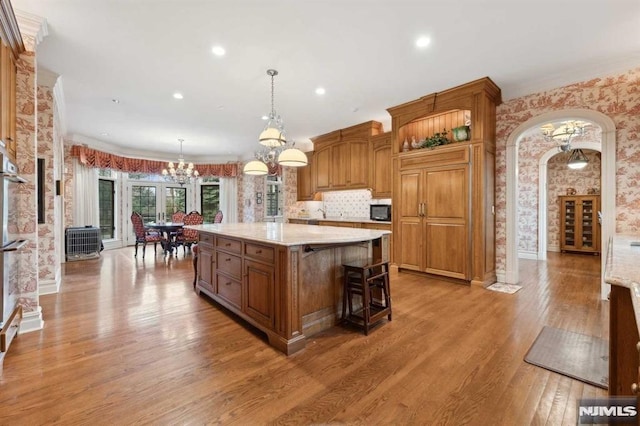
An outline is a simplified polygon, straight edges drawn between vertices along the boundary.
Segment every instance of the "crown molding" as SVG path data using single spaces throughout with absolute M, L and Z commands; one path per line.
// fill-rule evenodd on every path
M 46 68 L 38 66 L 37 69 L 37 84 L 45 86 L 52 88 L 55 86 L 59 76 L 58 74 L 51 71 Z
M 20 53 L 24 52 L 25 48 L 18 23 L 11 4 L 9 0 L 0 0 L 0 37 L 11 49 L 14 58 L 16 60 Z
M 31 43 L 27 43 L 29 48 L 34 51 L 38 44 L 40 44 L 44 38 L 48 35 L 48 28 L 46 19 L 39 16 L 22 11 L 16 9 L 15 14 L 21 33 L 31 41 Z M 6 0 L 0 0 L 4 2 Z

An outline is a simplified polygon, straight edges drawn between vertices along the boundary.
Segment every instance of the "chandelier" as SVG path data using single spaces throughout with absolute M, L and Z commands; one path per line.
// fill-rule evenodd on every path
M 557 127 L 550 123 L 546 124 L 541 127 L 542 133 L 546 140 L 558 143 L 558 150 L 561 152 L 571 152 L 567 166 L 572 169 L 582 169 L 587 165 L 588 161 L 587 157 L 581 149 L 573 149 L 571 146 L 571 140 L 576 136 L 581 136 L 585 134 L 585 127 L 587 123 L 579 121 L 566 121 Z
M 255 160 L 250 161 L 243 167 L 243 173 L 251 175 L 264 175 L 268 174 L 270 165 L 272 167 L 277 164 L 290 167 L 299 167 L 307 165 L 307 159 L 306 155 L 295 147 L 295 142 L 289 143 L 286 139 L 283 122 L 280 116 L 276 114 L 274 103 L 274 77 L 278 75 L 278 71 L 273 69 L 268 69 L 267 73 L 271 78 L 271 110 L 265 127 L 259 136 L 259 143 L 264 147 L 254 153 Z
M 162 170 L 163 177 L 168 180 L 183 185 L 191 182 L 191 178 L 197 178 L 199 175 L 198 171 L 194 169 L 194 164 L 190 163 L 186 164 L 183 156 L 182 149 L 183 139 L 178 139 L 180 143 L 180 154 L 178 160 L 177 167 L 172 161 L 168 162 L 167 168 Z

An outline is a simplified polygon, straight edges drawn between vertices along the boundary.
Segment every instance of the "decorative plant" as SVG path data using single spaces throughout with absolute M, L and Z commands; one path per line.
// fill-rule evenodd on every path
M 420 148 L 433 148 L 437 146 L 449 144 L 451 141 L 447 137 L 448 131 L 444 128 L 442 132 L 437 132 L 432 136 L 426 139 L 421 143 Z

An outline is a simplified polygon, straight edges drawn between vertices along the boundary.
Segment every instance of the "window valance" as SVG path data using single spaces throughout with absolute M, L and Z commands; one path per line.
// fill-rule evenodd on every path
M 124 157 L 113 154 L 103 152 L 81 145 L 73 145 L 71 148 L 71 156 L 79 159 L 80 163 L 88 167 L 107 168 L 124 172 L 161 174 L 167 165 L 167 161 L 159 161 Z M 229 163 L 227 164 L 195 164 L 195 167 L 201 176 L 236 177 L 238 173 L 238 163 Z

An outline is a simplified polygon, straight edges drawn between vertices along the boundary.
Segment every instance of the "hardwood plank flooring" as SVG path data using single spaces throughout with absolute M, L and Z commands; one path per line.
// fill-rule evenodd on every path
M 606 395 L 606 391 L 525 363 L 524 356 L 544 325 L 608 339 L 608 302 L 599 300 L 600 257 L 551 253 L 547 262 L 520 260 L 523 290 L 510 295 L 406 273 L 392 274 L 393 321 L 379 326 L 366 336 L 355 329 L 336 327 L 310 338 L 305 349 L 289 358 L 269 347 L 264 336 L 207 298 L 197 296 L 192 289 L 191 254 L 166 258 L 149 250 L 145 260 L 134 258 L 132 247 L 104 252 L 99 259 L 64 264 L 61 293 L 41 297 L 45 323 L 44 330 L 19 335 L 6 355 L 0 379 L 0 425 L 9 424 L 328 424 L 505 424 L 575 424 L 578 398 Z

